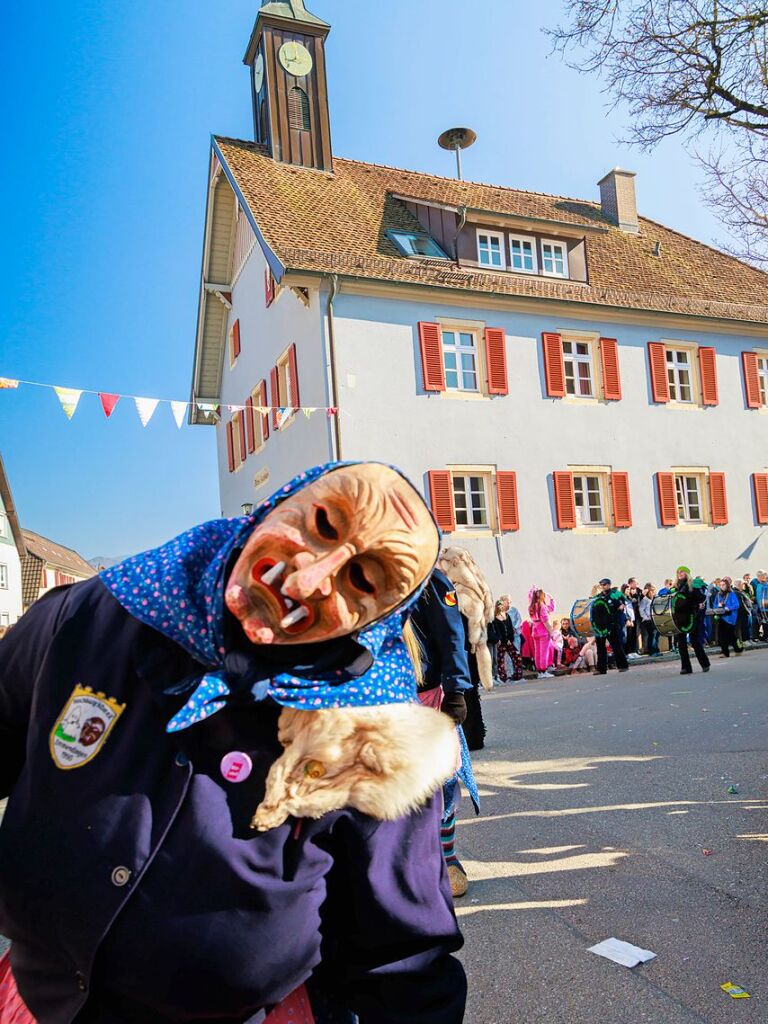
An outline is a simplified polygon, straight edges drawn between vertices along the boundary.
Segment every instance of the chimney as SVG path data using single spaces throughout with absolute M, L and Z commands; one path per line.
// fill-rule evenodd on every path
M 599 181 L 601 207 L 603 214 L 623 231 L 634 233 L 639 231 L 634 177 L 636 173 L 623 170 L 617 167 L 612 170 Z

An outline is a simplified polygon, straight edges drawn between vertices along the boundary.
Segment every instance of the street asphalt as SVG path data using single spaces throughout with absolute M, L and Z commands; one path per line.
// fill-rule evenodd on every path
M 461 954 L 471 987 L 465 1024 L 765 1024 L 768 1020 L 768 820 L 768 649 L 724 660 L 715 656 L 709 674 L 679 675 L 679 661 L 636 666 L 625 674 L 567 676 L 506 685 L 483 697 L 487 748 L 473 757 L 482 796 L 482 814 L 476 818 L 466 796 L 462 801 L 456 844 L 471 882 L 468 894 L 456 902 L 466 944 Z M 651 962 L 629 970 L 587 951 L 590 946 L 611 936 L 657 953 Z M 734 1000 L 719 987 L 728 981 L 744 988 L 752 998 Z

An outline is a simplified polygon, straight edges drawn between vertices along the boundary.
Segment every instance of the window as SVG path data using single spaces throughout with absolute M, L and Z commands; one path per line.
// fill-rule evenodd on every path
M 243 415 L 238 412 L 232 417 L 232 431 L 234 458 L 234 470 L 238 470 L 244 461 L 243 453 L 245 446 L 245 441 L 242 435 L 244 427 L 244 422 Z
M 680 522 L 699 523 L 704 522 L 701 492 L 701 482 L 699 476 L 684 474 L 675 474 L 675 481 L 678 517 Z
M 7 564 L 0 564 L 0 589 L 8 589 L 8 568 Z
M 489 527 L 487 485 L 486 478 L 482 475 L 460 475 L 454 474 L 452 478 L 456 528 L 475 528 Z
M 503 235 L 497 232 L 483 231 L 477 230 L 478 263 L 482 266 L 505 269 Z
M 597 475 L 574 475 L 573 480 L 577 525 L 583 527 L 605 525 L 603 490 L 601 478 Z
M 477 337 L 473 331 L 450 330 L 442 329 L 443 356 L 445 373 L 446 390 L 479 391 L 478 382 L 478 358 Z
M 542 273 L 548 276 L 568 277 L 568 267 L 566 244 L 549 240 L 542 240 L 541 244 L 542 256 Z
M 692 403 L 694 399 L 693 395 L 692 376 L 689 350 L 682 349 L 666 348 L 666 361 L 670 400 L 685 403 Z
M 756 361 L 757 363 L 758 382 L 760 397 L 760 402 L 763 406 L 768 405 L 768 356 L 758 356 Z
M 289 128 L 293 130 L 306 131 L 310 131 L 310 111 L 307 93 L 299 87 L 294 87 L 289 91 L 288 100 L 288 116 Z
M 592 356 L 589 342 L 563 340 L 562 344 L 566 391 L 567 395 L 582 397 L 594 397 Z
M 233 366 L 241 350 L 240 330 L 239 319 L 236 319 L 231 326 L 229 333 L 229 346 L 230 366 Z
M 402 254 L 409 257 L 415 257 L 439 259 L 448 259 L 446 254 L 434 239 L 425 234 L 388 230 L 386 234 Z
M 536 273 L 538 269 L 537 264 L 535 239 L 523 236 L 510 235 L 510 269 L 514 271 Z

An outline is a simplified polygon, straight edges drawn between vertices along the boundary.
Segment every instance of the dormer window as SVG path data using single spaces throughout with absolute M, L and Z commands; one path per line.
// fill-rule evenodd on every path
M 537 261 L 535 238 L 510 234 L 509 238 L 510 254 L 510 269 L 519 272 L 538 273 Z
M 504 248 L 504 238 L 502 233 L 483 230 L 477 230 L 477 239 L 478 261 L 480 265 L 498 269 L 505 269 Z
M 388 230 L 386 234 L 404 256 L 413 257 L 439 259 L 449 259 L 446 254 L 434 239 L 430 235 L 393 230 Z
M 541 243 L 542 261 L 542 273 L 547 276 L 568 277 L 568 265 L 567 252 L 565 244 L 551 240 L 542 239 Z

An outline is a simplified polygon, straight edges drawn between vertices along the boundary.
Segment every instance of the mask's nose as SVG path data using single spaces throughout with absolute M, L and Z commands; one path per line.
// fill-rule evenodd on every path
M 317 591 L 323 596 L 328 596 L 331 591 L 333 578 L 355 553 L 350 545 L 343 545 L 338 548 L 307 565 L 299 567 L 286 578 L 282 590 L 288 596 L 294 599 L 306 599 Z

